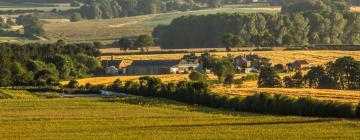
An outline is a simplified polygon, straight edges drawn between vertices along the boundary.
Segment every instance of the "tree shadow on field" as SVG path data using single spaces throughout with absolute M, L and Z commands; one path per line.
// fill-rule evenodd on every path
M 204 127 L 223 126 L 256 126 L 275 125 L 282 125 L 301 124 L 305 124 L 322 123 L 331 122 L 339 120 L 340 119 L 312 119 L 310 120 L 302 120 L 286 121 L 282 121 L 264 122 L 250 122 L 232 123 L 218 123 L 200 124 L 184 124 L 166 125 L 161 125 L 145 126 L 137 127 L 139 128 L 143 128 L 147 129 L 151 128 L 180 128 L 199 127 Z
M 176 110 L 180 110 L 190 112 L 198 112 L 212 114 L 219 114 L 237 116 L 246 117 L 263 116 L 263 115 L 252 113 L 239 112 L 235 111 L 220 109 L 212 108 L 204 106 L 196 105 L 192 105 L 171 100 L 162 98 L 143 97 L 137 96 L 132 96 L 134 97 L 113 98 L 102 98 L 98 100 L 101 102 L 106 102 L 121 103 L 133 105 L 138 105 L 146 107 L 157 107 L 171 109 Z

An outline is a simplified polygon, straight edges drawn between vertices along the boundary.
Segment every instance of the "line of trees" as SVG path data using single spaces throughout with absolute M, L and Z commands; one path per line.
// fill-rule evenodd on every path
M 347 0 L 302 0 L 300 1 L 290 0 L 283 5 L 282 9 L 282 13 L 292 13 L 303 12 L 322 11 L 348 11 L 350 10 L 349 1 Z
M 35 86 L 56 85 L 60 79 L 80 78 L 85 77 L 92 73 L 96 73 L 100 68 L 100 62 L 96 57 L 100 56 L 100 53 L 96 47 L 90 43 L 70 44 L 66 44 L 62 41 L 58 41 L 57 43 L 49 44 L 42 44 L 36 43 L 20 45 L 18 44 L 7 44 L 9 43 L 0 44 L 0 86 L 29 86 L 27 85 Z
M 360 13 L 355 12 L 351 12 L 349 6 L 340 2 L 325 0 L 306 0 L 298 2 L 291 7 L 283 6 L 283 14 L 278 14 L 256 13 L 246 14 L 236 13 L 230 14 L 226 13 L 218 14 L 192 16 L 194 15 L 180 17 L 172 21 L 171 25 L 160 25 L 155 28 L 153 32 L 153 36 L 160 39 L 161 48 L 198 48 L 221 47 L 248 46 L 265 47 L 288 46 L 302 46 L 312 44 L 332 44 L 336 45 L 347 44 L 360 44 L 360 33 L 357 32 L 360 28 Z M 298 9 L 292 7 L 297 7 Z
M 258 87 L 264 87 L 268 88 L 283 87 L 283 84 L 287 88 L 300 88 L 307 87 L 311 88 L 328 89 L 356 90 L 360 89 L 360 62 L 351 57 L 344 57 L 338 59 L 334 62 L 330 62 L 323 66 L 319 66 L 311 67 L 307 74 L 303 75 L 301 71 L 297 71 L 293 76 L 287 76 L 282 80 L 278 75 L 274 69 L 269 67 L 262 68 L 259 77 L 258 83 Z
M 141 48 L 142 51 L 145 51 L 146 48 L 147 52 L 148 52 L 149 47 L 153 47 L 155 44 L 155 40 L 151 37 L 153 36 L 145 35 L 139 35 L 135 40 L 128 38 L 124 37 L 119 39 L 119 40 L 114 42 L 113 45 L 117 47 L 119 47 L 119 49 L 124 51 L 126 53 L 127 50 L 132 49 L 136 49 Z
M 238 46 L 274 47 L 279 46 L 302 46 L 310 44 L 360 44 L 360 33 L 357 32 L 360 28 L 360 13 L 342 12 L 332 11 L 334 12 L 315 12 L 288 14 L 268 14 L 264 13 L 242 14 L 239 13 L 229 14 L 224 13 L 211 15 L 185 16 L 175 19 L 171 24 L 166 26 L 162 25 L 158 26 L 153 32 L 153 36 L 160 39 L 160 44 L 162 48 L 193 48 L 228 47 L 223 44 L 223 40 L 231 33 L 235 38 L 232 43 Z
M 180 11 L 195 10 L 203 8 L 212 7 L 219 7 L 223 4 L 222 0 L 94 0 L 85 2 L 83 6 L 80 8 L 79 12 L 83 18 L 88 19 L 106 19 L 120 17 L 131 16 L 151 14 L 161 13 L 171 11 Z
M 202 105 L 210 107 L 219 108 L 238 111 L 249 112 L 283 115 L 311 116 L 320 117 L 358 118 L 360 118 L 360 104 L 357 106 L 347 103 L 334 102 L 330 101 L 323 101 L 310 98 L 293 98 L 288 96 L 282 95 L 257 94 L 245 97 L 229 96 L 220 94 L 210 93 L 208 84 L 201 82 L 194 82 L 182 81 L 178 83 L 163 83 L 159 78 L 149 77 L 140 77 L 139 82 L 129 81 L 123 82 L 119 80 L 114 81 L 114 83 L 108 86 L 97 87 L 102 89 L 148 97 L 157 97 L 166 98 L 186 103 Z M 91 84 L 87 86 L 91 88 Z

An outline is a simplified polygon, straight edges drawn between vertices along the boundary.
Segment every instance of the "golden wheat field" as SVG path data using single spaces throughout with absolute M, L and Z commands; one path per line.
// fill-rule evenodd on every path
M 346 56 L 351 56 L 358 60 L 360 60 L 360 51 L 344 51 L 334 50 L 336 51 L 328 50 L 314 51 L 310 50 L 312 51 L 267 51 L 245 52 L 229 52 L 231 53 L 223 52 L 214 52 L 210 54 L 222 57 L 220 56 L 226 56 L 230 54 L 231 55 L 235 56 L 247 54 L 251 54 L 249 53 L 260 55 L 258 56 L 269 58 L 273 64 L 285 64 L 290 63 L 296 60 L 307 60 L 310 64 L 311 65 L 321 65 L 326 63 L 329 61 L 333 61 L 337 59 L 338 58 Z M 114 55 L 115 59 L 128 60 L 155 60 L 176 59 L 180 59 L 186 54 L 180 53 L 176 53 L 178 54 L 161 54 L 139 55 L 119 55 L 115 56 Z M 102 56 L 102 59 L 109 59 L 112 57 L 110 56 Z M 197 53 L 198 56 L 201 53 Z

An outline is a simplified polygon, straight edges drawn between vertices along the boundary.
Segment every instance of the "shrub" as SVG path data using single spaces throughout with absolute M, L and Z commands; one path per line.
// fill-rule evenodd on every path
M 360 102 L 357 106 L 356 111 L 356 117 L 359 118 L 360 118 Z
M 193 71 L 189 76 L 190 80 L 195 81 L 205 81 L 208 79 L 208 75 L 207 77 L 206 73 L 202 73 L 197 71 Z
M 127 93 L 144 96 L 155 97 L 162 97 L 172 99 L 174 100 L 191 104 L 198 104 L 210 107 L 249 112 L 283 115 L 313 116 L 318 117 L 329 117 L 350 118 L 355 116 L 360 117 L 360 103 L 356 108 L 350 104 L 327 101 L 316 100 L 309 97 L 305 98 L 298 98 L 298 99 L 283 95 L 272 95 L 264 93 L 248 96 L 244 98 L 238 97 L 232 97 L 225 95 L 210 93 L 208 87 L 207 83 L 201 82 L 194 82 L 182 81 L 176 84 L 172 83 L 164 84 L 158 78 L 146 77 L 142 77 L 139 83 L 128 81 L 122 86 L 116 87 Z M 120 83 L 118 79 L 111 87 Z M 114 88 L 110 88 L 108 89 L 114 90 Z
M 72 89 L 77 88 L 79 87 L 79 82 L 75 80 L 71 80 L 68 84 L 67 87 L 70 88 L 74 88 Z

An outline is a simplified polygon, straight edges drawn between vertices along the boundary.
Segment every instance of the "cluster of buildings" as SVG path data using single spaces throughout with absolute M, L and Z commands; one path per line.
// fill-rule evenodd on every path
M 178 74 L 189 73 L 190 71 L 197 70 L 201 70 L 203 69 L 203 65 L 201 62 L 200 58 L 195 57 L 192 57 L 188 58 L 184 58 L 180 60 L 136 60 L 132 61 L 120 60 L 116 60 L 112 58 L 111 60 L 103 60 L 102 62 L 102 66 L 105 70 L 106 75 L 149 75 L 170 74 Z
M 265 58 L 262 58 L 257 55 L 250 54 L 248 55 L 240 55 L 234 58 L 234 65 L 236 69 L 242 73 L 248 73 L 255 72 L 262 66 L 271 66 L 270 60 Z
M 149 75 L 172 74 L 184 74 L 189 73 L 194 70 L 203 70 L 203 64 L 200 57 L 192 56 L 188 56 L 178 60 L 135 60 L 131 61 L 127 60 L 117 60 L 113 57 L 109 60 L 102 60 L 101 62 L 104 69 L 106 75 L 112 75 L 110 76 L 119 75 Z M 257 55 L 251 54 L 246 55 L 240 55 L 234 58 L 233 63 L 236 69 L 241 73 L 248 73 L 257 72 L 260 67 L 267 66 L 271 66 L 270 59 L 262 58 Z M 285 72 L 292 72 L 298 70 L 305 70 L 309 68 L 309 63 L 305 60 L 298 60 L 294 62 L 287 64 L 282 71 Z

